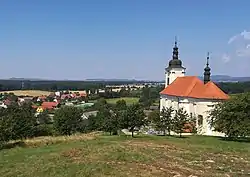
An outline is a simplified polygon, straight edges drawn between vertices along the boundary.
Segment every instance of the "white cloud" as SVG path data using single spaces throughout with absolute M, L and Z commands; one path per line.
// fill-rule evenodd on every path
M 245 31 L 241 32 L 241 34 L 239 35 L 244 36 L 242 37 L 246 40 L 250 40 L 250 31 L 243 30 Z
M 232 36 L 228 41 L 228 44 L 230 44 L 236 40 L 238 40 L 236 39 L 240 36 L 238 35 L 234 35 L 236 36 Z
M 222 59 L 225 63 L 230 61 L 230 58 L 239 57 L 250 57 L 250 31 L 248 31 L 244 30 L 244 31 L 231 37 L 228 41 L 228 43 L 231 49 L 230 50 L 230 55 L 226 54 L 225 53 L 222 57 Z
M 231 59 L 231 57 L 227 54 L 223 54 L 222 57 L 222 59 L 224 63 L 228 63 Z

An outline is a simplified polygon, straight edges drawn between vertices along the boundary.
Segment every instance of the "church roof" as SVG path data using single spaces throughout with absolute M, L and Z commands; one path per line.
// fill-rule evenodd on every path
M 230 97 L 226 94 L 212 82 L 211 81 L 205 84 L 197 77 L 195 76 L 185 76 L 183 77 L 177 77 L 174 82 L 173 82 L 162 91 L 161 90 L 160 94 L 167 95 L 183 97 L 187 97 L 205 99 L 214 99 L 225 100 L 229 98 Z

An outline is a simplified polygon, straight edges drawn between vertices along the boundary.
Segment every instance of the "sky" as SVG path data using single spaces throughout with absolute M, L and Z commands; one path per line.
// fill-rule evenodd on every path
M 67 79 L 80 80 L 94 78 L 160 80 L 164 80 L 164 70 L 172 56 L 172 49 L 177 35 L 180 57 L 188 75 L 202 75 L 206 60 L 207 52 L 210 52 L 210 64 L 213 75 L 250 76 L 250 21 L 249 0 L 232 1 L 224 0 L 213 0 L 207 1 L 193 0 L 185 1 L 179 0 L 173 1 L 165 0 L 37 0 L 1 0 L 0 5 L 0 57 L 1 63 L 0 78 L 20 77 L 27 78 L 58 79 Z

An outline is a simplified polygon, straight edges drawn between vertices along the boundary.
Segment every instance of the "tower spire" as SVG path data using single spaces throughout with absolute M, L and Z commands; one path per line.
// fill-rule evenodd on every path
M 175 44 L 173 50 L 173 57 L 172 55 L 173 60 L 178 60 L 179 56 L 178 58 L 178 51 L 177 40 L 177 36 L 175 36 Z
M 209 66 L 209 61 L 210 57 L 209 56 L 209 51 L 207 54 L 206 68 L 205 66 L 204 71 L 204 84 L 208 83 L 210 80 L 211 72 L 211 68 Z

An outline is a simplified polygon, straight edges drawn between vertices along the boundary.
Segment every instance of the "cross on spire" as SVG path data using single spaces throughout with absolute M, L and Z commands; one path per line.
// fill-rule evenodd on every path
M 177 36 L 175 36 L 175 46 L 177 49 Z
M 208 68 L 209 65 L 209 55 L 210 53 L 208 51 L 207 56 L 207 63 L 206 64 Z

